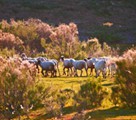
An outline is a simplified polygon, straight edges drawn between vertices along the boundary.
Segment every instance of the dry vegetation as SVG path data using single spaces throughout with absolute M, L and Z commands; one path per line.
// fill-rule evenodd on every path
M 25 21 L 16 21 L 12 18 L 9 23 L 5 20 L 1 21 L 1 33 L 3 36 L 1 37 L 1 43 L 3 41 L 5 42 L 0 44 L 5 44 L 7 45 L 7 48 L 11 49 L 12 48 L 12 43 L 14 46 L 14 48 L 17 49 L 17 52 L 24 52 L 28 54 L 29 55 L 34 52 L 34 54 L 37 52 L 44 52 L 46 57 L 47 55 L 49 59 L 50 58 L 54 58 L 58 59 L 61 55 L 63 55 L 67 57 L 73 57 L 79 59 L 91 56 L 98 56 L 111 55 L 115 55 L 117 54 L 115 49 L 110 47 L 104 41 L 103 45 L 100 44 L 98 39 L 97 38 L 91 39 L 86 40 L 88 41 L 83 41 L 81 42 L 78 36 L 79 34 L 77 26 L 75 23 L 64 24 L 60 24 L 58 27 L 52 26 L 48 25 L 50 24 L 45 23 L 38 19 L 32 19 L 32 18 Z M 9 41 L 11 41 L 11 46 L 10 43 L 6 44 Z M 15 46 L 14 44 L 18 44 Z M 15 47 L 17 46 L 18 48 Z M 4 45 L 3 46 L 4 49 Z

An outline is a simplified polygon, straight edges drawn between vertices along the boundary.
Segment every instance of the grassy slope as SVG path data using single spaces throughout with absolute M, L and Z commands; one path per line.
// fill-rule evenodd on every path
M 43 0 L 0 0 L 0 20 L 3 19 L 8 19 L 12 18 L 19 19 L 27 19 L 31 17 L 36 18 L 38 18 L 48 23 L 53 25 L 57 25 L 61 23 L 65 23 L 74 22 L 78 25 L 80 39 L 86 39 L 95 36 L 99 38 L 101 42 L 106 40 L 109 44 L 128 43 L 135 43 L 136 37 L 136 31 L 135 33 L 136 27 L 135 23 L 136 21 L 136 1 L 134 0 L 129 1 L 127 0 L 107 0 L 74 0 Z M 108 21 L 113 23 L 113 27 L 109 27 L 103 26 L 103 23 Z
M 101 107 L 93 110 L 86 110 L 87 116 L 91 116 L 92 119 L 104 120 L 119 119 L 136 119 L 136 111 L 135 109 L 131 109 L 125 108 L 126 109 L 115 107 L 109 100 L 105 99 L 103 102 Z M 40 73 L 37 78 L 38 78 L 39 82 L 45 85 L 45 87 L 50 86 L 50 85 L 56 87 L 54 88 L 63 89 L 69 88 L 74 90 L 77 91 L 79 90 L 81 84 L 82 84 L 86 81 L 93 81 L 97 79 L 94 77 L 94 72 L 92 77 L 87 77 L 85 76 L 85 72 L 84 70 L 83 77 L 70 77 L 64 76 L 53 78 L 40 76 L 42 75 Z M 31 112 L 30 114 L 30 118 L 36 120 L 44 120 L 46 119 L 53 120 L 53 118 L 51 118 L 45 114 L 45 112 L 44 108 L 42 108 Z M 103 86 L 104 87 L 108 89 L 110 93 L 110 89 L 114 84 L 114 78 L 108 77 L 105 79 L 101 78 L 103 77 L 101 75 L 98 79 L 102 80 L 100 81 Z M 73 110 L 71 106 L 68 107 L 66 107 L 63 112 L 64 112 L 64 115 L 61 117 L 65 120 L 71 120 L 72 116 L 77 112 Z M 22 117 L 22 119 L 25 119 L 25 117 Z M 62 72 L 62 67 L 61 69 L 61 74 Z M 77 73 L 80 74 L 80 72 Z

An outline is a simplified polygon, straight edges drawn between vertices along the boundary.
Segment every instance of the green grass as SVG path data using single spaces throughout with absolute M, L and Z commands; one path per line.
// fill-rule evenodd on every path
M 109 78 L 105 79 L 101 76 L 97 78 L 96 79 L 95 74 L 93 70 L 93 74 L 92 76 L 88 76 L 87 78 L 85 71 L 83 71 L 83 75 L 84 76 L 80 77 L 81 76 L 77 77 L 62 75 L 63 71 L 62 73 L 62 64 L 59 66 L 61 75 L 60 77 L 56 77 L 52 78 L 50 76 L 46 77 L 45 77 L 40 74 L 37 77 L 37 78 L 40 84 L 41 83 L 45 85 L 45 87 L 51 86 L 49 85 L 57 86 L 59 90 L 60 89 L 68 89 L 66 88 L 72 89 L 76 91 L 78 91 L 80 87 L 80 85 L 88 81 L 93 81 L 99 79 L 99 81 L 104 85 L 102 86 L 111 87 L 113 84 L 113 78 L 107 77 Z M 78 75 L 80 75 L 80 71 L 78 71 Z M 87 72 L 90 73 L 90 70 Z
M 68 88 L 73 89 L 77 91 L 82 83 L 83 83 L 88 80 L 90 79 L 86 77 L 64 77 L 66 76 L 63 77 L 59 78 L 61 77 L 51 78 L 40 78 L 40 82 L 44 84 L 46 85 L 44 86 L 51 86 L 49 85 L 57 86 L 59 88 L 64 89 Z

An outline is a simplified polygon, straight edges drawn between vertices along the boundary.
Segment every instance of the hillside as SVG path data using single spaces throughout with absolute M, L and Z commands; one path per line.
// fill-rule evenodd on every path
M 0 20 L 4 19 L 9 20 L 11 19 L 9 18 L 14 18 L 15 20 L 19 20 L 31 18 L 37 18 L 52 25 L 56 26 L 61 23 L 66 23 L 73 22 L 77 24 L 79 31 L 80 40 L 86 40 L 91 37 L 98 37 L 100 41 L 101 42 L 105 41 L 110 44 L 116 44 L 120 43 L 127 44 L 131 44 L 136 42 L 136 1 L 134 0 L 129 1 L 119 0 L 115 1 L 115 0 L 83 0 L 51 0 L 0 0 Z M 107 23 L 106 22 L 114 23 L 111 27 L 107 26 L 103 26 L 103 23 Z
M 132 119 L 136 120 L 136 23 L 136 0 L 0 0 L 0 83 L 0 120 L 120 120 Z

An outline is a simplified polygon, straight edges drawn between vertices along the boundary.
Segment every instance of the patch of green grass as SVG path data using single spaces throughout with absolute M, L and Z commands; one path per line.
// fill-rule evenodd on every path
M 44 84 L 46 86 L 44 87 L 51 86 L 57 86 L 59 90 L 60 89 L 66 89 L 67 88 L 72 89 L 76 91 L 79 90 L 80 85 L 84 83 L 84 82 L 89 80 L 89 78 L 87 77 L 73 77 L 61 76 L 63 77 L 59 77 L 53 78 L 48 77 L 44 78 L 46 77 L 41 77 L 40 79 L 40 83 Z

